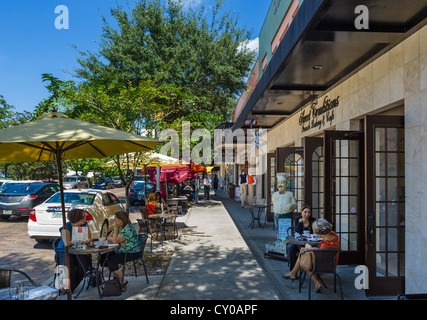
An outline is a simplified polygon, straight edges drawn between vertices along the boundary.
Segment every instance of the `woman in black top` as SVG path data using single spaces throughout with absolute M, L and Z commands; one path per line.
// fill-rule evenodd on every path
M 311 216 L 311 207 L 305 204 L 304 204 L 300 211 L 302 215 L 296 218 L 294 223 L 295 229 L 294 227 L 294 232 L 302 235 L 305 231 L 309 231 L 310 234 L 313 234 L 313 230 L 312 227 L 313 223 L 316 219 Z M 295 244 L 291 244 L 288 248 L 288 255 L 290 270 L 292 270 L 297 260 L 299 251 L 300 251 L 300 247 Z
M 311 207 L 307 205 L 303 205 L 302 210 L 301 209 L 302 216 L 297 217 L 295 220 L 295 227 L 294 232 L 302 235 L 305 231 L 309 231 L 310 234 L 313 234 L 312 224 L 316 219 L 311 216 Z

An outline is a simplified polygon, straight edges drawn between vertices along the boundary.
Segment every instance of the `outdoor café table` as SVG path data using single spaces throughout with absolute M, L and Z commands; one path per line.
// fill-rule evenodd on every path
M 258 226 L 262 228 L 264 228 L 263 227 L 260 222 L 262 214 L 265 210 L 268 207 L 265 205 L 246 205 L 243 207 L 249 209 L 249 210 L 251 214 L 252 220 L 249 226 L 252 230 L 253 229 L 255 221 L 258 221 Z M 257 213 L 255 216 L 254 209 L 258 209 Z
M 167 233 L 166 228 L 166 223 L 165 223 L 167 218 L 175 217 L 178 216 L 174 213 L 163 213 L 150 215 L 149 214 L 148 219 L 152 219 L 159 220 L 160 222 L 160 232 L 161 236 L 160 239 L 162 246 L 163 244 L 163 238 L 164 236 L 166 241 L 166 239 L 165 234 Z
M 99 248 L 95 241 L 95 247 L 88 247 L 85 249 L 78 249 L 71 247 L 69 250 L 69 254 L 80 255 L 98 255 L 97 265 L 96 270 L 96 281 L 98 292 L 100 299 L 102 299 L 102 295 L 99 281 L 98 276 L 100 264 L 100 260 L 101 254 L 107 253 L 107 258 L 109 252 L 113 251 L 120 248 L 119 244 L 106 243 L 107 247 L 105 248 Z M 81 293 L 86 282 L 86 276 L 84 276 L 84 281 L 80 290 L 74 298 L 77 298 Z M 77 256 L 77 259 L 84 270 L 87 274 L 83 264 Z M 103 270 L 103 263 L 101 270 Z
M 167 202 L 168 210 L 173 210 L 177 213 L 178 212 L 178 208 L 179 200 L 181 199 L 175 198 L 170 198 L 172 199 L 167 199 Z
M 314 241 L 313 240 L 309 240 L 307 237 L 303 236 L 296 238 L 298 237 L 291 236 L 287 236 L 286 239 L 289 243 L 292 243 L 300 246 L 303 247 L 308 243 L 313 247 L 316 247 L 321 243 L 322 239 Z
M 25 296 L 25 300 L 56 300 L 58 294 L 58 290 L 49 286 L 43 285 L 31 285 L 26 287 L 30 289 L 29 290 L 28 295 Z M 10 292 L 9 294 L 10 287 L 8 287 L 0 289 L 0 300 L 10 300 Z

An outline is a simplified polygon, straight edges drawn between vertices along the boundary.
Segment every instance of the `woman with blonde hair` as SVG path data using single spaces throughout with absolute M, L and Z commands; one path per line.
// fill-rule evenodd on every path
M 155 214 L 156 212 L 157 203 L 155 193 L 150 193 L 149 196 L 148 201 L 146 205 L 146 209 L 148 210 L 148 214 L 151 215 Z
M 293 281 L 297 278 L 297 273 L 300 267 L 304 269 L 310 278 L 313 267 L 313 261 L 314 257 L 313 253 L 301 255 L 301 253 L 307 250 L 313 249 L 340 248 L 339 238 L 337 234 L 332 230 L 332 224 L 325 219 L 321 218 L 313 222 L 313 232 L 319 236 L 322 240 L 317 248 L 313 247 L 307 243 L 304 248 L 301 248 L 300 255 L 297 260 L 294 267 L 290 273 L 283 275 L 284 279 L 289 279 Z M 321 290 L 322 286 L 318 279 L 313 275 L 312 279 L 315 285 L 315 292 L 319 292 Z

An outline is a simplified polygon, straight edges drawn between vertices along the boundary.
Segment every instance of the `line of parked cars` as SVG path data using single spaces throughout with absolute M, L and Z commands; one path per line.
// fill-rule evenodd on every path
M 13 216 L 28 216 L 28 236 L 40 243 L 50 239 L 54 239 L 60 236 L 59 229 L 62 225 L 62 215 L 59 183 L 45 183 L 33 180 L 17 181 L 0 181 L 0 220 L 6 220 Z M 64 177 L 64 196 L 66 212 L 75 208 L 84 210 L 94 240 L 104 236 L 113 229 L 114 223 L 113 219 L 116 212 L 126 210 L 124 200 L 120 200 L 116 195 L 107 189 L 115 188 L 112 178 L 105 178 L 97 180 L 95 186 L 107 190 L 89 189 L 88 178 L 79 176 Z M 138 181 L 131 190 L 131 205 L 138 201 L 145 203 L 145 182 Z M 155 184 L 147 182 L 147 195 L 153 190 Z

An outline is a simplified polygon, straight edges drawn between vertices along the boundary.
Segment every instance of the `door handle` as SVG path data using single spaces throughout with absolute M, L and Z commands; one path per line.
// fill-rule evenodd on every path
M 368 226 L 367 230 L 368 234 L 368 246 L 374 246 L 374 218 L 373 214 L 368 214 Z

